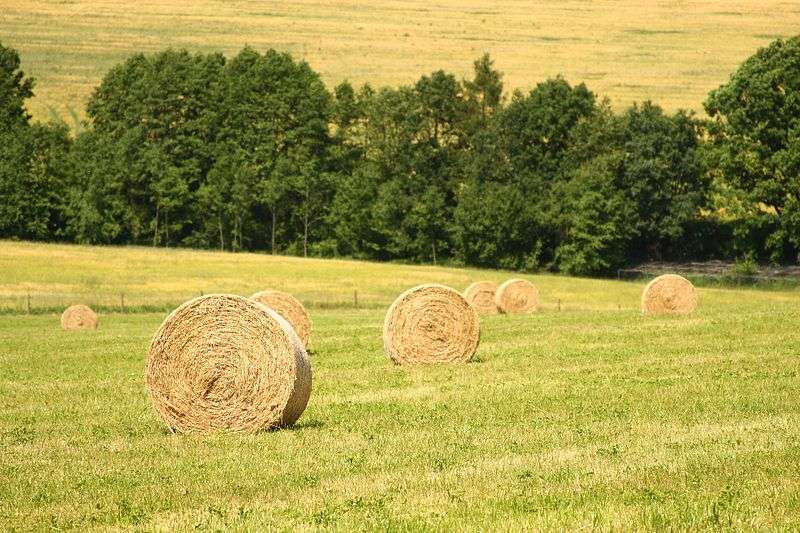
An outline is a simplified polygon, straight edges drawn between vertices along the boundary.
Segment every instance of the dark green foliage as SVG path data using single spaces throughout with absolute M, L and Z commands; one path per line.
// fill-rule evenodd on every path
M 501 104 L 503 95 L 502 73 L 494 69 L 494 64 L 488 53 L 474 62 L 474 80 L 464 80 L 464 88 L 470 105 L 478 109 L 479 113 L 473 113 L 476 117 L 474 128 L 476 130 L 485 125 L 489 118 L 497 111 Z
M 795 260 L 800 246 L 800 38 L 776 42 L 747 61 L 705 104 L 711 121 L 699 121 L 690 113 L 667 114 L 650 101 L 615 114 L 583 84 L 573 85 L 559 77 L 542 82 L 527 94 L 517 92 L 505 103 L 502 76 L 487 53 L 475 61 L 472 79 L 462 80 L 440 69 L 411 85 L 377 90 L 344 82 L 329 92 L 310 66 L 274 49 L 261 53 L 247 47 L 229 61 L 221 55 L 168 50 L 152 56 L 138 54 L 110 70 L 94 93 L 87 108 L 89 119 L 72 142 L 64 125 L 30 125 L 23 101 L 32 95 L 33 82 L 20 71 L 17 52 L 0 46 L 0 211 L 0 237 L 200 247 L 423 262 L 447 262 L 522 270 L 547 269 L 581 275 L 608 275 L 623 266 L 642 261 L 748 257 Z
M 28 123 L 29 116 L 24 107 L 24 101 L 33 96 L 34 79 L 25 77 L 24 72 L 20 70 L 20 57 L 15 49 L 4 47 L 0 42 L 0 124 L 3 130 Z
M 713 91 L 704 105 L 712 120 L 709 126 L 714 150 L 710 151 L 711 160 L 723 180 L 741 193 L 738 199 L 746 204 L 739 222 L 739 234 L 749 242 L 749 249 L 741 251 L 758 254 L 762 251 L 773 261 L 796 261 L 800 249 L 800 132 L 800 37 L 785 40 L 777 40 L 745 61 L 726 84 Z
M 62 124 L 37 125 L 22 125 L 0 132 L 0 230 L 0 237 L 11 237 L 33 240 L 62 239 L 65 222 L 65 196 L 68 191 L 66 179 L 67 161 L 71 143 L 66 126 Z
M 570 180 L 564 187 L 563 201 L 565 216 L 565 230 L 563 240 L 556 252 L 556 259 L 560 270 L 567 273 L 581 275 L 606 274 L 624 265 L 630 252 L 631 243 L 636 233 L 630 222 L 637 219 L 636 207 L 616 184 L 616 177 L 620 164 L 619 153 L 597 157 L 580 166 L 572 175 Z
M 87 108 L 93 129 L 89 134 L 97 137 L 88 143 L 103 152 L 103 156 L 86 155 L 90 160 L 85 165 L 78 161 L 76 180 L 82 190 L 81 197 L 74 207 L 77 216 L 84 221 L 76 235 L 80 242 L 126 242 L 167 246 L 187 242 L 200 214 L 192 199 L 214 162 L 215 143 L 219 126 L 217 112 L 222 74 L 225 60 L 219 53 L 206 56 L 168 50 L 154 56 L 136 55 L 110 71 L 92 96 Z M 88 227 L 97 222 L 105 229 Z M 121 195 L 121 198 L 107 198 L 108 194 Z M 114 206 L 111 214 L 106 203 Z
M 302 252 L 306 255 L 309 235 L 315 223 L 324 218 L 332 194 L 326 166 L 331 99 L 318 75 L 304 62 L 297 63 L 288 55 L 271 50 L 263 55 L 247 47 L 226 65 L 220 109 L 222 151 L 239 150 L 241 162 L 235 175 L 241 177 L 235 184 L 242 193 L 231 215 L 233 249 L 267 245 L 275 253 L 280 223 L 294 226 L 287 230 L 302 237 Z M 256 208 L 268 214 L 268 224 L 255 222 L 251 231 L 245 231 L 243 217 Z M 245 245 L 242 233 L 251 233 L 253 241 Z M 293 205 L 297 208 L 293 214 L 286 205 Z
M 473 149 L 462 157 L 464 171 L 468 179 L 461 192 L 461 201 L 457 207 L 455 233 L 460 258 L 466 263 L 515 269 L 533 270 L 552 264 L 559 240 L 557 218 L 562 201 L 558 191 L 565 178 L 564 173 L 565 158 L 571 142 L 570 133 L 580 120 L 592 115 L 595 110 L 595 96 L 582 85 L 573 87 L 558 77 L 540 84 L 526 96 L 517 93 L 508 107 L 498 110 L 486 128 L 472 137 Z
M 699 216 L 699 208 L 705 204 L 705 195 L 709 185 L 696 152 L 698 143 L 695 119 L 682 112 L 667 117 L 657 105 L 647 102 L 641 106 L 633 106 L 622 117 L 623 141 L 622 145 L 625 155 L 623 172 L 617 185 L 628 197 L 636 210 L 636 218 L 630 222 L 637 237 L 634 254 L 641 254 L 643 259 L 659 259 L 678 256 L 684 244 L 685 229 L 690 222 Z
M 469 108 L 462 84 L 451 75 L 438 71 L 420 79 L 415 86 L 381 90 L 374 94 L 368 87 L 361 91 L 357 103 L 359 119 L 351 118 L 343 143 L 362 155 L 357 167 L 337 191 L 333 204 L 334 231 L 338 239 L 340 252 L 362 257 L 385 259 L 399 258 L 433 262 L 450 256 L 452 245 L 450 234 L 460 174 L 459 161 L 468 139 L 466 131 Z
M 620 116 L 615 116 L 605 104 L 589 119 L 578 125 L 573 133 L 573 143 L 567 156 L 568 180 L 559 194 L 563 199 L 560 219 L 563 241 L 557 251 L 559 268 L 577 274 L 608 273 L 633 261 L 672 259 L 684 258 L 687 251 L 693 251 L 693 237 L 686 229 L 697 225 L 707 199 L 708 179 L 697 151 L 697 121 L 681 111 L 671 116 L 665 115 L 659 107 L 647 102 L 641 106 L 635 105 Z
M 66 126 L 56 123 L 45 125 L 29 123 L 29 116 L 23 103 L 33 95 L 34 82 L 21 71 L 19 57 L 15 50 L 0 45 L 0 238 L 16 238 L 37 240 L 62 238 L 65 223 L 66 163 L 71 143 Z

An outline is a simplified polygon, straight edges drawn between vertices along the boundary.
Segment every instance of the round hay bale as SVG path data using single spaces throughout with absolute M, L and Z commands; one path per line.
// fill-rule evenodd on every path
M 648 283 L 642 294 L 641 301 L 642 313 L 647 314 L 678 313 L 689 313 L 695 310 L 697 306 L 697 293 L 692 283 L 683 277 L 675 274 L 666 274 L 657 277 Z
M 62 314 L 60 320 L 62 329 L 69 330 L 96 329 L 98 325 L 98 315 L 88 306 L 81 304 L 69 306 Z
M 480 334 L 478 316 L 474 308 L 455 290 L 445 286 L 433 284 L 425 284 L 407 290 L 396 299 L 387 312 L 384 323 L 383 335 L 384 347 L 387 354 L 395 363 L 406 365 L 433 363 L 466 362 L 472 358 L 478 346 Z
M 464 298 L 472 305 L 479 314 L 485 315 L 499 313 L 494 300 L 495 293 L 497 286 L 494 282 L 488 281 L 480 281 L 473 283 L 466 288 L 463 294 Z
M 309 315 L 302 303 L 290 294 L 281 291 L 273 290 L 267 290 L 253 294 L 250 298 L 272 309 L 285 319 L 293 328 L 301 341 L 303 346 L 307 348 L 310 342 L 311 328 L 311 320 Z
M 305 410 L 311 391 L 311 366 L 307 355 L 292 327 L 274 311 L 250 299 L 232 295 L 206 295 L 186 302 L 170 314 L 157 330 L 150 344 L 146 375 L 146 382 L 151 402 L 156 412 L 172 431 L 181 433 L 220 430 L 251 432 L 292 425 Z
M 501 312 L 509 314 L 516 313 L 525 313 L 536 311 L 538 304 L 538 289 L 531 283 L 525 280 L 519 279 L 509 279 L 498 287 L 495 293 L 495 303 L 497 307 Z

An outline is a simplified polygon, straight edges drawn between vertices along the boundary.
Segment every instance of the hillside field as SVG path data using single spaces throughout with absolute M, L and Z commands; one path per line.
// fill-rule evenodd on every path
M 0 295 L 5 306 L 29 291 L 58 293 L 71 301 L 97 301 L 124 288 L 146 312 L 149 301 L 166 308 L 201 290 L 245 293 L 274 286 L 292 291 L 311 306 L 314 388 L 309 406 L 295 428 L 249 436 L 226 434 L 191 436 L 170 435 L 150 409 L 143 381 L 148 341 L 167 312 L 102 313 L 98 331 L 62 332 L 56 311 L 28 315 L 10 305 L 0 318 L 0 529 L 124 529 L 307 530 L 600 529 L 800 529 L 800 372 L 799 292 L 700 289 L 700 309 L 692 316 L 644 317 L 636 310 L 642 283 L 578 279 L 556 276 L 523 276 L 539 286 L 544 308 L 527 316 L 491 316 L 481 320 L 481 343 L 475 360 L 469 364 L 408 369 L 394 366 L 382 352 L 381 329 L 385 308 L 401 290 L 423 281 L 443 282 L 460 289 L 476 279 L 504 280 L 510 273 L 206 252 L 46 245 L 0 242 Z M 347 300 L 356 287 L 366 303 L 358 309 Z
M 373 2 L 306 0 L 295 1 L 159 0 L 120 2 L 105 0 L 3 0 L 0 12 L 0 43 L 20 50 L 25 72 L 38 78 L 37 96 L 29 105 L 35 117 L 45 120 L 56 114 L 71 123 L 70 110 L 82 116 L 87 97 L 111 67 L 135 52 L 154 52 L 170 47 L 233 54 L 248 44 L 262 50 L 272 47 L 307 60 L 331 87 L 345 79 L 377 86 L 413 83 L 419 76 L 440 68 L 468 77 L 474 59 L 488 51 L 506 76 L 506 89 L 530 89 L 538 82 L 561 73 L 571 82 L 585 81 L 592 90 L 611 99 L 616 107 L 651 98 L 668 109 L 688 108 L 699 111 L 708 92 L 724 82 L 739 63 L 775 38 L 795 35 L 800 27 L 800 6 L 795 2 L 782 0 L 700 1 L 566 0 L 500 1 L 489 3 L 476 0 L 443 0 L 433 3 L 417 0 L 377 0 Z

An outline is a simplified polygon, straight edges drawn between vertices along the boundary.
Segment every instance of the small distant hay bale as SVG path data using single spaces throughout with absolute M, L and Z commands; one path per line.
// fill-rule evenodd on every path
M 537 310 L 538 304 L 538 289 L 531 283 L 525 280 L 519 279 L 509 279 L 498 287 L 495 293 L 495 303 L 497 307 L 502 313 L 511 314 L 527 313 Z
M 150 344 L 146 375 L 146 382 L 151 402 L 156 412 L 173 432 L 187 433 L 226 430 L 251 433 L 271 428 L 293 425 L 304 411 L 310 396 L 312 378 L 310 361 L 293 328 L 274 311 L 250 299 L 232 295 L 206 295 L 186 302 L 168 316 L 156 332 Z
M 396 299 L 387 312 L 384 323 L 383 335 L 384 347 L 387 354 L 395 363 L 405 365 L 441 363 L 466 362 L 472 358 L 478 347 L 480 335 L 478 315 L 473 307 L 455 290 L 445 286 L 433 284 L 425 284 L 407 290 Z
M 98 315 L 88 306 L 81 304 L 69 306 L 62 314 L 60 319 L 62 329 L 69 330 L 96 329 L 98 326 Z
M 675 274 L 664 274 L 650 281 L 643 291 L 641 299 L 641 309 L 643 314 L 684 313 L 693 312 L 697 306 L 697 293 L 692 283 L 683 277 Z
M 309 345 L 312 327 L 310 316 L 300 301 L 291 295 L 285 292 L 274 290 L 267 290 L 253 294 L 250 298 L 272 309 L 285 319 L 294 329 L 306 349 Z
M 494 300 L 495 294 L 497 287 L 496 283 L 489 281 L 480 281 L 473 283 L 466 288 L 463 294 L 464 298 L 472 305 L 479 314 L 485 315 L 499 313 Z

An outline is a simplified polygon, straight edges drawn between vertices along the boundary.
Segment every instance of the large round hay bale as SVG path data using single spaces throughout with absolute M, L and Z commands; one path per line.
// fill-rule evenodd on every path
M 495 292 L 497 287 L 496 283 L 489 281 L 480 281 L 473 283 L 466 288 L 463 294 L 464 298 L 472 305 L 479 314 L 485 315 L 499 313 L 494 300 Z
M 525 313 L 536 311 L 538 306 L 538 290 L 533 284 L 525 280 L 519 279 L 509 279 L 498 287 L 495 293 L 495 303 L 497 307 L 501 312 L 509 314 L 516 313 Z
M 281 291 L 273 290 L 267 290 L 253 294 L 250 298 L 272 309 L 285 319 L 294 329 L 301 341 L 303 346 L 307 348 L 310 342 L 311 328 L 311 320 L 309 315 L 302 303 L 290 294 Z
M 442 285 L 426 284 L 409 289 L 400 295 L 389 308 L 384 321 L 383 337 L 385 352 L 396 363 L 406 365 L 433 363 L 465 362 L 472 358 L 477 348 L 480 336 L 478 315 L 474 309 L 456 290 Z
M 305 409 L 311 392 L 311 366 L 307 355 L 292 327 L 274 311 L 250 299 L 232 295 L 206 295 L 186 302 L 170 314 L 157 330 L 150 344 L 146 375 L 147 388 L 154 409 L 173 432 L 198 432 L 220 430 L 251 432 L 294 424 Z
M 69 306 L 62 314 L 60 320 L 62 329 L 67 330 L 96 329 L 98 325 L 98 315 L 88 306 L 81 304 Z
M 648 283 L 642 294 L 641 301 L 641 309 L 644 314 L 680 313 L 688 313 L 694 311 L 697 305 L 697 293 L 692 283 L 683 277 L 675 274 L 666 274 L 657 277 Z

